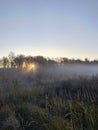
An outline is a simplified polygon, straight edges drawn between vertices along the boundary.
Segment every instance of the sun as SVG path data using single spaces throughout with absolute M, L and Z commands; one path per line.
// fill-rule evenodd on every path
M 27 69 L 29 71 L 36 71 L 37 67 L 37 65 L 33 63 L 29 63 L 31 64 L 28 64 Z

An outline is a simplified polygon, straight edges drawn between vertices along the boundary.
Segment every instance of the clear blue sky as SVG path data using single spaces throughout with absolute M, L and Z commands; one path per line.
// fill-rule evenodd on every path
M 98 0 L 0 0 L 0 57 L 5 56 L 7 56 L 10 51 L 12 51 L 16 53 L 14 54 L 37 55 L 41 55 L 51 57 L 66 57 L 73 58 L 71 57 L 78 58 L 82 58 L 87 57 L 91 59 L 95 59 L 98 58 Z

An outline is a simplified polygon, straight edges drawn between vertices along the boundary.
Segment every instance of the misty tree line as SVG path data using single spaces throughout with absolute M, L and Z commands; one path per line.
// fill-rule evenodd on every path
M 26 56 L 22 54 L 20 54 L 16 56 L 15 56 L 14 52 L 11 52 L 7 55 L 9 56 L 3 56 L 2 60 L 1 58 L 0 61 L 0 66 L 2 66 L 4 68 L 22 68 L 24 63 L 25 63 L 25 65 L 32 63 L 36 63 L 40 65 L 52 65 L 59 64 L 74 63 L 89 64 L 98 64 L 98 60 L 89 61 L 91 60 L 87 59 L 86 57 L 84 61 L 80 59 L 69 59 L 65 57 L 55 58 L 54 59 L 50 58 L 46 58 L 42 56 Z
M 15 55 L 13 52 L 11 52 L 7 55 L 9 56 L 3 56 L 2 60 L 1 58 L 0 61 L 0 66 L 2 66 L 4 68 L 22 68 L 24 63 L 25 63 L 25 65 L 31 64 L 32 63 L 36 63 L 40 65 L 52 64 L 56 64 L 57 62 L 56 61 L 49 58 L 46 58 L 42 56 L 33 56 L 35 57 L 31 56 L 26 56 L 22 54 L 20 54 L 16 56 Z

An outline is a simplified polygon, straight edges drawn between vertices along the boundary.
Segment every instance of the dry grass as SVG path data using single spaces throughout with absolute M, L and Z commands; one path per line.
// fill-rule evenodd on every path
M 47 82 L 43 84 L 39 82 L 39 84 L 30 85 L 26 84 L 22 84 L 17 80 L 9 81 L 7 78 L 7 85 L 5 84 L 0 84 L 0 130 L 98 130 L 98 77 L 84 78 L 80 77 L 82 78 L 76 79 L 70 79 L 63 81 Z

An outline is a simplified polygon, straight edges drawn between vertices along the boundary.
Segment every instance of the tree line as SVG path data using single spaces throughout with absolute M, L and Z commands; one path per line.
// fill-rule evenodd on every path
M 23 68 L 23 64 L 25 63 L 25 66 L 31 63 L 36 63 L 43 66 L 44 65 L 55 65 L 59 64 L 58 65 L 65 64 L 69 63 L 67 64 L 73 63 L 88 64 L 98 64 L 98 60 L 92 60 L 92 61 L 86 58 L 84 60 L 78 59 L 70 59 L 65 57 L 55 58 L 46 58 L 42 56 L 26 56 L 22 54 L 20 54 L 16 56 L 15 56 L 14 52 L 11 52 L 7 55 L 9 56 L 3 56 L 0 60 L 0 66 L 2 66 L 4 68 Z

